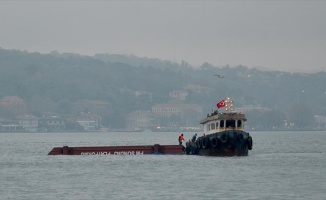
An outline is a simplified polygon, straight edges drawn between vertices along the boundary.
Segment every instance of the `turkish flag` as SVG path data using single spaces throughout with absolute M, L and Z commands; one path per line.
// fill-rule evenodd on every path
M 217 107 L 220 108 L 225 106 L 225 100 L 221 100 L 218 104 L 217 102 Z

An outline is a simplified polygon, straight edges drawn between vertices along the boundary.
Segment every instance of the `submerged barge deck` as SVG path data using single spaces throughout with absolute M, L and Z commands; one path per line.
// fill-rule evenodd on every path
M 70 147 L 66 146 L 60 147 L 55 147 L 47 154 L 50 155 L 133 155 L 156 154 L 183 154 L 184 152 L 184 146 L 180 145 L 163 145 L 156 144 L 152 145 L 148 145 L 130 146 L 108 146 L 86 147 Z

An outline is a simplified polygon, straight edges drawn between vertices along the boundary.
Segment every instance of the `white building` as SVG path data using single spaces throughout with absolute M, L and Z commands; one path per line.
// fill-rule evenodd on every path
M 18 125 L 24 128 L 22 129 L 27 132 L 37 132 L 38 130 L 38 118 L 32 115 L 24 115 L 26 116 L 21 116 L 17 118 L 18 122 Z
M 316 122 L 317 122 L 318 128 L 321 129 L 326 129 L 326 117 L 324 116 L 315 115 L 314 117 Z

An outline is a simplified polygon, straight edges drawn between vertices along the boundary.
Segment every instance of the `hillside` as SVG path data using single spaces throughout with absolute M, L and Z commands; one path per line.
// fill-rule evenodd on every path
M 105 102 L 106 107 L 100 111 L 104 125 L 117 128 L 124 127 L 127 114 L 135 110 L 151 110 L 153 105 L 169 102 L 170 98 L 169 93 L 174 90 L 180 90 L 190 85 L 196 85 L 208 88 L 207 92 L 189 92 L 186 99 L 182 102 L 202 105 L 204 112 L 202 116 L 211 111 L 218 101 L 228 96 L 234 99 L 236 107 L 249 106 L 258 106 L 268 108 L 268 112 L 263 113 L 254 111 L 247 114 L 250 119 L 249 123 L 266 124 L 279 123 L 285 120 L 305 125 L 301 127 L 312 126 L 314 115 L 326 116 L 326 72 L 321 72 L 312 74 L 290 73 L 275 71 L 261 71 L 243 66 L 217 68 L 205 62 L 199 69 L 195 69 L 184 63 L 179 64 L 168 61 L 130 56 L 105 54 L 92 57 L 73 54 L 61 54 L 57 53 L 45 54 L 25 52 L 26 51 L 0 49 L 0 99 L 9 96 L 18 96 L 26 102 L 26 113 L 40 116 L 46 112 L 53 112 L 63 116 L 73 116 L 82 111 L 76 105 L 81 101 L 88 100 Z M 12 111 L 0 107 L 0 118 L 15 117 Z M 225 78 L 218 78 L 213 74 L 221 74 Z

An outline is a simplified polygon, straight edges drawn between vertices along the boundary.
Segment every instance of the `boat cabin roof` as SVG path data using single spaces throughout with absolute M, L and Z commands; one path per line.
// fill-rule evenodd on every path
M 248 120 L 247 119 L 245 115 L 246 114 L 233 112 L 229 113 L 218 113 L 218 111 L 214 111 L 214 112 L 209 115 L 209 113 L 206 118 L 200 121 L 200 124 L 206 124 L 207 122 L 219 120 L 243 120 L 244 122 Z

